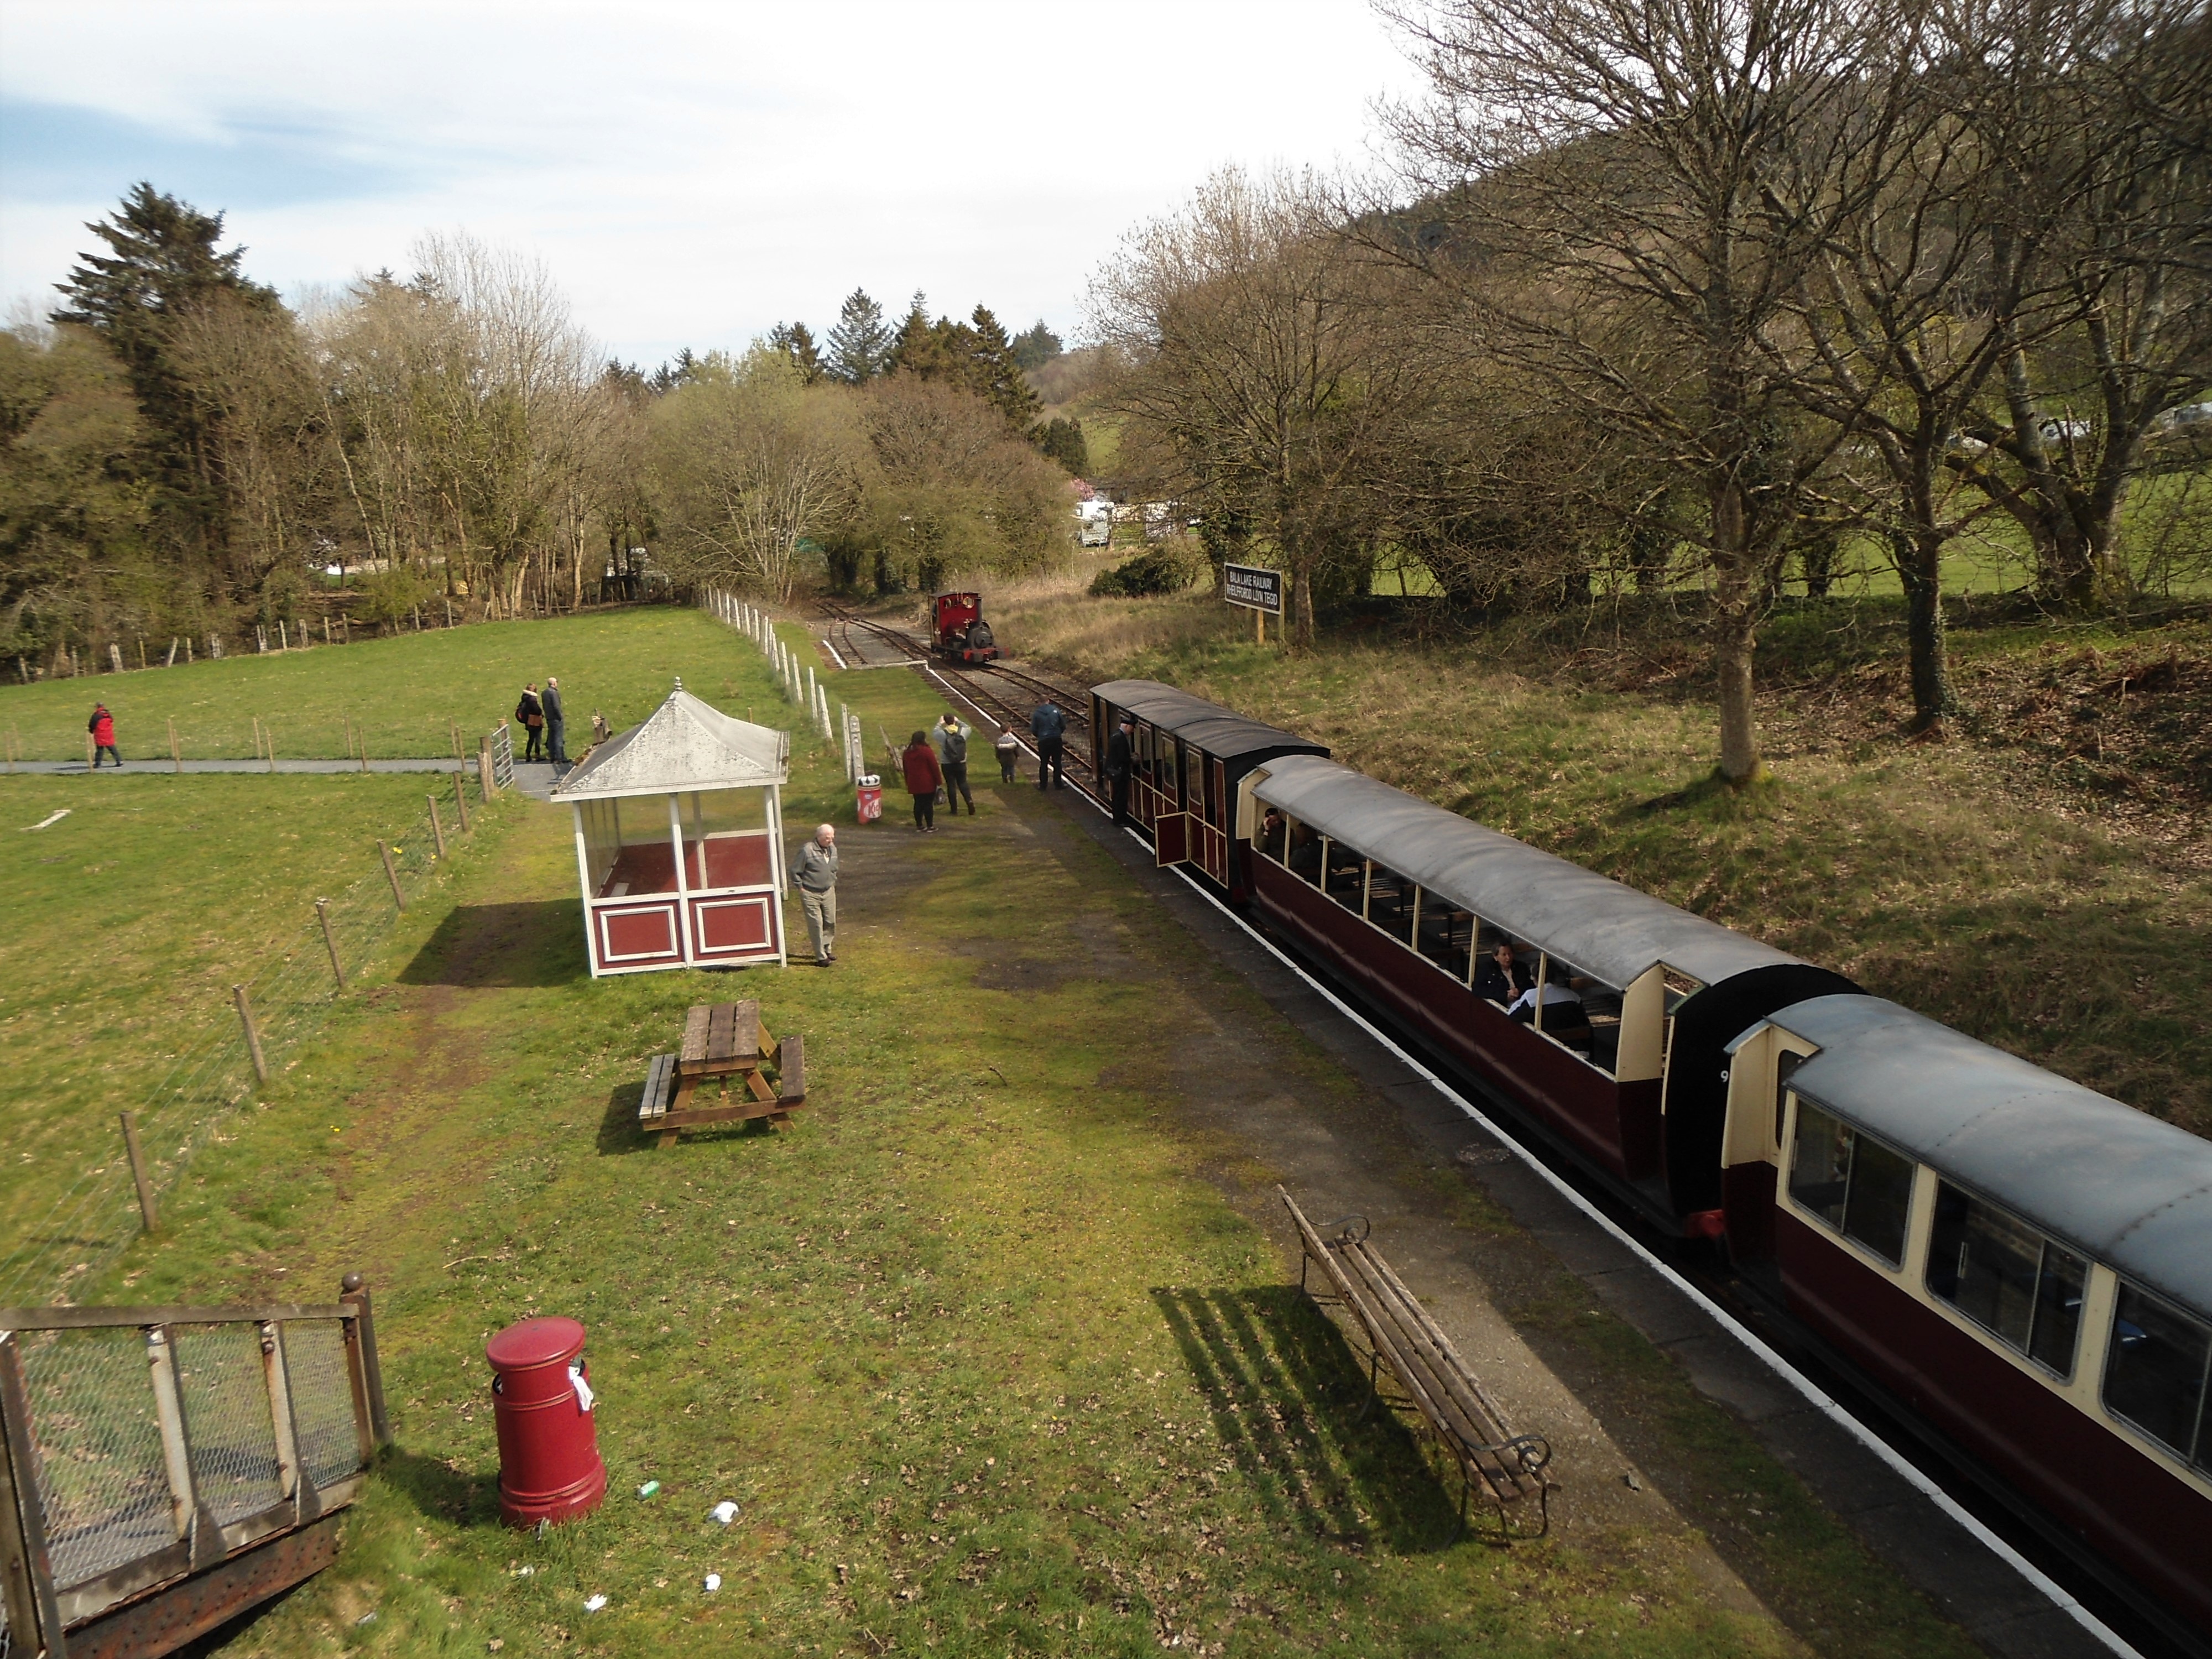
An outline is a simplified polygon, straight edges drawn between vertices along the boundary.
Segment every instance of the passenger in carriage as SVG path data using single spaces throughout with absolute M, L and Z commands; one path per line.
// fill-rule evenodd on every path
M 1533 972 L 1516 959 L 1516 953 L 1510 940 L 1500 938 L 1490 958 L 1483 963 L 1478 972 L 1474 986 L 1477 994 L 1504 1007 L 1515 1003 L 1534 986 Z
M 1262 854 L 1277 862 L 1283 862 L 1286 856 L 1287 821 L 1279 808 L 1269 805 L 1262 818 L 1260 833 L 1260 845 Z
M 1577 994 L 1566 984 L 1548 981 L 1540 988 L 1546 1030 L 1555 1035 L 1589 1030 L 1589 1021 Z M 1508 1011 L 1514 1023 L 1528 1024 L 1534 1022 L 1539 996 L 1539 988 L 1532 987 L 1516 998 Z
M 1322 854 L 1322 841 L 1318 834 L 1309 827 L 1301 825 L 1293 831 L 1291 849 L 1287 862 L 1290 869 L 1310 882 L 1316 881 L 1321 872 Z

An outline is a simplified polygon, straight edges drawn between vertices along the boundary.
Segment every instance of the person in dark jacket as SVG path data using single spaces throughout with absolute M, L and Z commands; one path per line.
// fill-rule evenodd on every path
M 565 726 L 563 709 L 557 679 L 549 676 L 544 690 L 540 699 L 542 712 L 545 725 L 546 757 L 556 766 L 566 766 L 568 763 L 565 751 Z
M 1001 768 L 1002 782 L 1010 783 L 1016 781 L 1018 763 L 1020 751 L 1018 741 L 1011 727 L 1000 727 L 994 745 L 995 755 Z
M 120 770 L 122 763 L 116 748 L 113 717 L 103 702 L 96 703 L 87 727 L 95 746 L 93 764 L 96 770 L 103 756 L 113 761 L 117 769 Z
M 1489 960 L 1483 963 L 1478 970 L 1474 988 L 1477 995 L 1504 1006 L 1512 1006 L 1534 986 L 1534 976 L 1524 964 L 1518 963 L 1510 942 L 1500 939 Z
M 526 753 L 520 757 L 528 762 L 538 762 L 542 757 L 541 748 L 544 720 L 542 703 L 534 682 L 526 684 L 514 712 L 514 720 L 526 731 Z
M 1114 823 L 1120 826 L 1127 823 L 1133 748 L 1133 720 L 1126 714 L 1120 719 L 1108 743 L 1105 765 L 1110 792 Z
M 970 817 L 975 815 L 975 809 L 967 775 L 968 732 L 953 712 L 948 710 L 942 717 L 933 734 L 939 756 L 948 809 L 957 817 L 961 800 L 965 799 Z
M 936 794 L 943 781 L 942 769 L 924 731 L 916 730 L 900 757 L 904 783 L 913 797 L 913 809 L 917 832 L 933 832 L 933 811 Z
M 1048 774 L 1052 787 L 1065 787 L 1062 771 L 1065 716 L 1054 702 L 1048 699 L 1034 711 L 1030 727 L 1036 741 L 1039 761 L 1039 790 L 1046 789 Z

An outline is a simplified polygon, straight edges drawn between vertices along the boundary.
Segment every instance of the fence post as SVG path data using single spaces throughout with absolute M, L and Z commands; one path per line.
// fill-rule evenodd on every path
M 458 771 L 454 774 L 456 787 L 456 800 L 460 830 L 464 835 L 469 832 L 465 781 L 462 772 Z
M 368 758 L 366 752 L 366 735 L 365 727 L 353 727 L 349 717 L 349 725 L 355 732 L 358 752 L 360 769 L 365 773 L 370 770 Z
M 380 1448 L 391 1443 L 392 1437 L 387 1419 L 374 1331 L 372 1297 L 362 1275 L 356 1271 L 343 1276 L 340 1301 L 357 1307 L 358 1312 L 354 1325 L 374 1443 Z
M 85 744 L 88 767 L 96 765 L 97 754 L 92 733 L 88 730 L 85 735 Z
M 252 1066 L 258 1082 L 265 1085 L 268 1080 L 268 1069 L 245 985 L 234 984 L 234 1004 L 241 1024 Z
M 125 1110 L 118 1114 L 128 1158 L 137 1192 L 144 1231 L 151 1232 L 158 1230 L 158 1212 L 155 1197 L 143 1159 L 134 1111 Z
M 435 794 L 427 796 L 436 854 L 439 860 L 443 860 L 447 854 L 446 842 Z
M 173 716 L 167 721 L 169 744 L 172 751 L 173 770 L 181 773 L 181 751 Z
M 30 1440 L 27 1401 L 16 1336 L 12 1333 L 0 1333 L 0 1609 L 4 1609 L 12 1642 L 19 1642 L 27 1653 L 38 1651 L 41 1637 L 48 1654 L 63 1650 L 63 1626 L 53 1587 L 52 1560 L 45 1534 L 43 1512 L 36 1494 L 35 1450 Z
M 481 797 L 487 804 L 491 800 L 495 787 L 491 762 L 489 740 L 488 737 L 480 740 L 477 765 Z
M 345 988 L 345 980 L 335 933 L 327 909 L 329 900 L 319 897 L 315 902 L 316 911 L 326 946 L 338 992 L 342 994 Z
M 261 758 L 263 755 L 262 732 L 260 723 L 257 715 L 252 717 L 254 749 L 254 758 Z
M 456 761 L 465 759 L 460 732 L 457 722 L 449 721 L 453 750 Z
M 405 901 L 387 843 L 380 840 L 377 843 L 383 864 L 398 911 L 404 915 L 405 908 Z

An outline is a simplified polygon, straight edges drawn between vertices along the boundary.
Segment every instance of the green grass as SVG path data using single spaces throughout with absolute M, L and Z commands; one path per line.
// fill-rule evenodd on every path
M 401 922 L 377 969 L 334 1009 L 319 1041 L 168 1195 L 168 1225 L 92 1288 L 134 1301 L 316 1295 L 349 1267 L 372 1275 L 398 1443 L 349 1520 L 341 1560 L 228 1644 L 236 1655 L 538 1653 L 1157 1653 L 1538 1654 L 1950 1654 L 1971 1651 L 1632 1332 L 1563 1334 L 1650 1419 L 1649 1443 L 1682 1474 L 1679 1516 L 1582 1528 L 1511 1550 L 1451 1536 L 1454 1491 L 1389 1415 L 1358 1420 L 1358 1373 L 1334 1328 L 1284 1285 L 1285 1265 L 1252 1220 L 1270 1177 L 1265 1152 L 1197 1128 L 1162 1083 L 1172 1055 L 1224 1023 L 1278 1030 L 1274 1016 L 1031 793 L 978 790 L 1000 836 L 848 828 L 840 969 L 587 980 L 565 815 L 518 803 L 514 821 Z M 535 1540 L 500 1528 L 482 1341 L 507 1322 L 544 1310 L 585 1318 L 613 1492 L 602 1512 Z M 637 1081 L 692 1000 L 757 994 L 771 1029 L 807 1036 L 811 1102 L 788 1133 L 712 1132 L 653 1151 L 634 1131 Z M 1287 1032 L 1273 1083 L 1323 1123 L 1360 1108 L 1359 1086 Z M 939 705 L 908 676 L 855 673 L 836 686 L 874 725 L 909 731 Z M 1704 1542 L 1743 1493 L 1773 1494 L 1772 1536 L 1730 1553 L 1772 1613 L 1735 1589 Z M 802 743 L 786 817 L 850 816 L 834 756 Z M 715 665 L 744 696 L 771 696 L 757 656 L 731 640 Z M 1571 1505 L 1611 1472 L 1562 1468 Z M 743 1507 L 727 1532 L 706 1516 L 726 1496 Z M 183 915 L 203 926 L 217 897 L 200 892 Z M 1522 1316 L 1541 1335 L 1555 1314 L 1540 1303 Z
M 26 759 L 82 758 L 85 726 L 94 699 L 104 700 L 116 717 L 119 750 L 126 759 L 168 759 L 167 721 L 173 719 L 186 759 L 252 758 L 256 719 L 270 731 L 279 758 L 344 757 L 349 720 L 374 758 L 452 756 L 457 725 L 465 756 L 474 756 L 478 738 L 511 714 L 525 683 L 561 679 L 572 754 L 581 749 L 595 709 L 617 731 L 642 720 L 682 675 L 689 690 L 711 699 L 725 696 L 727 680 L 708 667 L 722 659 L 721 629 L 698 611 L 672 607 L 621 611 L 538 622 L 477 624 L 342 646 L 0 688 L 0 729 L 13 729 Z

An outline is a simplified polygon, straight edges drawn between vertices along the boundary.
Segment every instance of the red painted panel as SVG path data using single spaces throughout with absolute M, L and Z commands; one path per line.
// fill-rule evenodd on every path
M 1189 860 L 1191 815 L 1181 812 L 1163 812 L 1154 823 L 1156 864 L 1160 868 Z
M 1774 1164 L 1760 1160 L 1725 1168 L 1723 1172 L 1723 1206 L 1727 1219 L 1727 1236 L 1730 1256 L 1739 1261 L 1768 1260 L 1772 1258 L 1774 1203 L 1778 1171 Z
M 766 895 L 750 895 L 735 898 L 693 900 L 691 908 L 696 955 L 700 957 L 734 954 L 773 955 L 776 950 L 772 897 Z
M 692 845 L 689 874 L 694 885 L 706 889 L 768 886 L 773 880 L 771 850 L 766 831 L 733 835 L 717 835 Z M 699 853 L 703 848 L 705 871 L 701 874 Z
M 601 966 L 637 965 L 657 958 L 673 961 L 679 957 L 676 909 L 672 903 L 658 903 L 635 907 L 595 908 Z
M 1661 1079 L 1653 1079 L 1617 1084 L 1619 1126 L 1625 1170 L 1632 1180 L 1660 1176 L 1663 1167 L 1665 1124 L 1662 1112 L 1662 1086 Z
M 2212 1574 L 2207 1574 L 2207 1539 L 2212 1539 L 2212 1499 L 2206 1498 L 2112 1430 L 1867 1266 L 1831 1234 L 1784 1205 L 1773 1210 L 1774 1237 L 1790 1306 L 1808 1326 L 1869 1372 L 1911 1411 L 1942 1431 L 2063 1523 L 2093 1549 L 2144 1583 L 2185 1618 L 2212 1629 Z
M 1620 1085 L 1528 1028 L 1516 1024 L 1499 1009 L 1268 859 L 1250 854 L 1246 848 L 1255 902 L 1270 919 L 1322 951 L 1341 971 L 1448 1053 L 1527 1106 L 1595 1163 L 1614 1175 L 1627 1175 L 1621 1152 Z
M 673 893 L 676 889 L 674 851 L 666 841 L 625 845 L 619 849 L 617 859 L 597 896 L 604 897 Z

